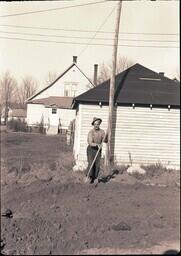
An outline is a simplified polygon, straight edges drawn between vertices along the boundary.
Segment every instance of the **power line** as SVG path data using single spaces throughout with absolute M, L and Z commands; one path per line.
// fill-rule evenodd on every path
M 46 30 L 64 31 L 77 32 L 86 32 L 95 33 L 93 32 L 109 34 L 114 34 L 114 32 L 110 31 L 105 31 L 85 30 L 72 29 L 56 28 L 41 27 L 27 26 L 12 25 L 4 24 L 0 24 L 0 26 L 10 27 L 21 28 L 31 29 Z M 178 36 L 180 34 L 176 33 L 159 33 L 143 32 L 121 32 L 118 34 L 124 34 L 147 35 L 158 35 L 162 36 L 163 35 Z
M 0 31 L 0 33 L 11 34 L 24 35 L 29 36 L 33 36 L 50 37 L 66 38 L 79 39 L 86 39 L 103 40 L 113 40 L 113 38 L 108 38 L 96 37 L 92 38 L 94 37 L 87 37 L 71 36 L 54 35 L 53 35 L 33 33 L 24 33 L 20 32 L 4 31 Z M 136 39 L 122 38 L 119 40 L 123 41 L 127 41 L 142 42 L 180 42 L 177 40 L 159 40 L 155 39 L 157 40 L 149 39 Z
M 15 16 L 26 15 L 30 14 L 41 13 L 51 11 L 63 10 L 72 8 L 85 6 L 92 5 L 100 3 L 104 3 L 108 1 L 105 0 L 104 1 L 92 2 L 84 4 L 75 5 L 63 7 L 55 8 L 41 10 L 28 12 L 17 13 L 13 14 L 2 15 L 0 16 L 1 18 L 4 17 L 10 17 Z
M 114 6 L 114 8 L 112 10 L 103 22 L 99 27 L 97 31 L 95 33 L 93 37 L 88 41 L 86 45 L 79 54 L 78 56 L 79 58 L 86 49 L 89 45 L 91 41 L 95 38 L 98 32 L 103 26 L 107 21 L 112 14 L 115 9 L 116 6 Z
M 87 43 L 79 42 L 67 42 L 59 41 L 43 40 L 27 39 L 21 38 L 17 38 L 13 37 L 15 38 L 7 37 L 0 37 L 0 39 L 18 40 L 25 41 L 33 42 L 37 42 L 54 43 L 65 44 L 82 45 L 87 45 Z M 179 48 L 179 46 L 164 46 L 148 45 L 133 45 L 123 44 L 119 44 L 119 46 L 128 47 L 138 47 L 155 48 Z M 89 43 L 89 45 L 102 46 L 114 46 L 111 44 L 94 43 Z

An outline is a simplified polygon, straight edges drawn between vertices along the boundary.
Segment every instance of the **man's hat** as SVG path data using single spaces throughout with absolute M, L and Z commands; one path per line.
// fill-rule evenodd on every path
M 94 124 L 94 122 L 98 120 L 99 120 L 101 124 L 102 120 L 103 119 L 94 117 L 92 123 L 93 126 Z

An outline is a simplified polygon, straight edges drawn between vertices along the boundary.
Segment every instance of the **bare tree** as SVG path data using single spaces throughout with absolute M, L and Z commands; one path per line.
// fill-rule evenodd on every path
M 18 89 L 18 96 L 19 102 L 22 106 L 24 105 L 26 100 L 34 94 L 36 93 L 37 89 L 37 82 L 30 76 L 26 76 L 26 77 L 22 79 L 22 83 L 21 83 L 19 88 Z
M 3 107 L 3 105 L 0 101 L 0 126 L 1 124 L 1 120 Z
M 97 84 L 99 84 L 109 79 L 110 79 L 111 68 L 110 65 L 105 65 L 105 63 L 102 63 L 100 66 L 99 70 L 99 74 L 97 80 Z
M 53 82 L 55 81 L 58 76 L 56 72 L 54 71 L 49 71 L 45 80 L 45 84 L 48 85 L 49 85 Z
M 117 74 L 125 70 L 135 64 L 135 63 L 127 58 L 128 57 L 122 56 L 122 58 L 119 54 L 117 61 L 117 68 L 116 72 Z
M 0 100 L 2 105 L 1 106 L 1 112 L 3 108 L 5 109 L 5 113 L 4 115 L 5 121 L 5 125 L 7 122 L 8 116 L 9 106 L 12 101 L 15 101 L 17 93 L 17 82 L 13 76 L 11 75 L 9 71 L 6 71 L 2 76 L 2 77 L 0 80 Z
M 98 84 L 103 82 L 109 79 L 110 79 L 111 70 L 112 68 L 112 64 L 105 65 L 105 63 L 103 63 L 100 65 L 100 69 L 98 79 Z M 118 55 L 117 62 L 116 70 L 116 74 L 117 74 L 125 70 L 134 64 L 134 62 L 130 60 L 126 57 Z

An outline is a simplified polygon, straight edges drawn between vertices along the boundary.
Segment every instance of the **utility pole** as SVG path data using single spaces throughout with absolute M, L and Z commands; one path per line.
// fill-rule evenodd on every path
M 123 1 L 119 0 L 117 10 L 116 22 L 115 31 L 114 41 L 112 59 L 112 70 L 110 79 L 110 83 L 109 102 L 109 109 L 108 124 L 107 128 L 108 136 L 108 141 L 106 149 L 105 162 L 105 168 L 107 173 L 111 172 L 110 171 L 111 165 L 111 150 L 112 132 L 112 123 L 113 119 L 114 103 L 115 85 L 116 66 L 117 58 L 118 37 L 119 33 L 119 27 L 121 12 L 122 2 Z

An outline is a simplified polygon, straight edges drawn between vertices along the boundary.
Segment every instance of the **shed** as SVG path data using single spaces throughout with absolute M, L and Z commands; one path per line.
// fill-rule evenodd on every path
M 114 103 L 115 107 L 113 115 L 111 149 L 112 147 L 112 157 L 115 164 L 130 164 L 130 160 L 136 164 L 153 164 L 160 163 L 166 166 L 171 166 L 175 168 L 180 168 L 180 96 L 180 83 L 165 77 L 163 73 L 157 73 L 137 63 L 126 70 L 116 75 Z M 110 81 L 109 79 L 96 87 L 76 97 L 73 102 L 73 107 L 76 111 L 74 149 L 74 156 L 77 164 L 81 163 L 87 165 L 87 159 L 86 152 L 88 131 L 92 128 L 91 123 L 93 117 L 102 117 L 101 129 L 107 130 L 107 126 L 109 107 L 108 108 Z M 103 153 L 105 148 L 104 146 Z

